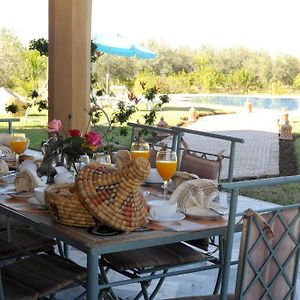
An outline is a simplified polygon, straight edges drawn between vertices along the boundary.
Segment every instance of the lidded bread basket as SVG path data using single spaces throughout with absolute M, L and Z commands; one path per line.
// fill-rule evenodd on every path
M 90 227 L 95 226 L 96 223 L 93 217 L 86 209 L 81 203 L 77 194 L 74 184 L 55 184 L 48 187 L 45 191 L 45 196 L 46 204 L 52 216 L 56 221 L 65 225 L 69 225 L 79 227 Z
M 95 225 L 95 219 L 108 226 L 118 230 L 127 231 L 132 231 L 145 224 L 147 220 L 148 213 L 146 200 L 140 190 L 140 186 L 144 179 L 148 174 L 150 170 L 150 165 L 148 161 L 142 158 L 138 158 L 128 162 L 125 166 L 120 169 L 111 169 L 101 165 L 91 164 L 82 169 L 77 176 L 76 184 L 53 185 L 46 189 L 45 196 L 47 205 L 54 219 L 59 222 L 68 225 L 87 227 Z

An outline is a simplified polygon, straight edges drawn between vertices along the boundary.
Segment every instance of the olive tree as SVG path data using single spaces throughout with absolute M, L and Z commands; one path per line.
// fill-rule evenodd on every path
M 23 48 L 21 43 L 13 31 L 8 29 L 2 28 L 0 30 L 0 88 L 1 86 L 13 89 L 16 85 L 15 83 L 15 79 L 22 75 L 22 71 L 25 63 L 23 57 Z

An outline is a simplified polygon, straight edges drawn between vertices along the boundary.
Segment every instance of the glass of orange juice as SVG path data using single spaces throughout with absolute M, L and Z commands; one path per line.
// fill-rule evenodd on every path
M 156 167 L 159 174 L 162 178 L 164 182 L 164 198 L 166 201 L 167 197 L 167 186 L 168 182 L 175 173 L 177 168 L 177 157 L 176 152 L 172 151 L 160 151 L 157 153 L 156 160 Z
M 10 147 L 15 154 L 16 158 L 16 172 L 18 172 L 19 168 L 19 155 L 23 153 L 27 148 L 29 144 L 30 140 L 26 138 L 25 134 L 12 134 L 10 140 Z
M 141 158 L 148 159 L 149 161 L 150 155 L 150 148 L 149 143 L 142 141 L 137 141 L 132 143 L 130 151 L 131 155 L 131 159 L 134 159 L 138 157 L 143 157 Z

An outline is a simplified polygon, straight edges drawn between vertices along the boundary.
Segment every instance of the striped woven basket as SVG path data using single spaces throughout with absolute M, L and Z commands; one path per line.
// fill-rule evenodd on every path
M 81 203 L 78 198 L 75 188 L 74 184 L 55 184 L 48 187 L 45 191 L 45 197 L 46 203 L 51 215 L 56 221 L 65 225 L 80 227 L 90 227 L 95 226 L 96 223 L 94 218 L 86 209 Z
M 118 170 L 109 169 L 98 166 L 89 165 L 80 171 L 77 177 L 76 186 L 80 201 L 93 216 L 102 223 L 107 225 L 115 229 L 125 231 L 133 231 L 146 223 L 148 214 L 146 201 L 140 190 L 140 186 L 144 179 L 148 174 L 150 170 L 150 165 L 149 161 L 142 158 L 138 158 L 129 161 L 127 165 Z

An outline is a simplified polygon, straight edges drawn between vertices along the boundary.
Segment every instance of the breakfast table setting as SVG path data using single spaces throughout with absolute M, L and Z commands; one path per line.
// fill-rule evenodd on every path
M 98 258 L 103 254 L 187 241 L 224 235 L 227 229 L 229 202 L 230 197 L 227 193 L 218 191 L 218 182 L 201 178 L 189 173 L 176 171 L 177 165 L 176 153 L 165 149 L 158 151 L 156 159 L 156 168 L 151 168 L 149 161 L 148 148 L 136 149 L 131 151 L 123 150 L 116 152 L 112 158 L 113 163 L 99 160 L 99 155 L 94 159 L 84 160 L 77 166 L 78 172 L 75 176 L 62 166 L 56 167 L 55 182 L 48 183 L 47 176 L 39 174 L 39 168 L 44 158 L 27 155 L 26 159 L 20 160 L 21 156 L 16 157 L 16 165 L 11 168 L 2 157 L 7 166 L 0 178 L 0 214 L 6 217 L 8 221 L 14 219 L 39 231 L 56 238 L 86 253 L 88 274 L 87 299 L 96 299 L 99 289 L 104 288 L 98 281 Z M 240 196 L 238 208 L 240 212 L 249 207 L 256 208 L 268 207 L 268 203 Z M 26 150 L 28 142 L 24 137 L 26 144 L 20 155 Z

